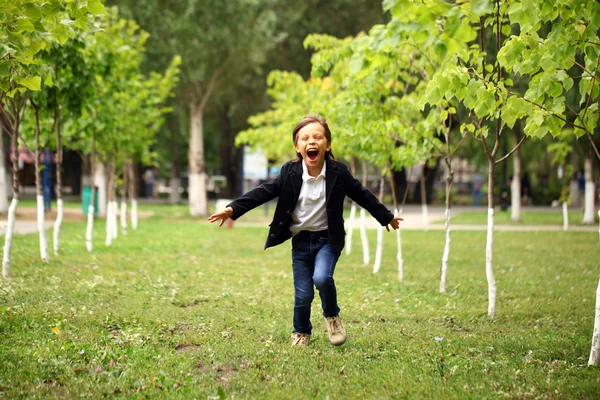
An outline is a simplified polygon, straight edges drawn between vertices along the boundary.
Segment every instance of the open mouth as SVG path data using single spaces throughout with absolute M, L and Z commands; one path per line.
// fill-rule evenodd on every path
M 312 162 L 316 161 L 318 157 L 319 153 L 319 151 L 315 149 L 312 149 L 307 151 L 307 158 Z

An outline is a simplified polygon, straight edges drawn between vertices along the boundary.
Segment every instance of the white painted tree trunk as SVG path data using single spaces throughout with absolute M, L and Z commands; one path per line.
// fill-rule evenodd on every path
M 53 244 L 54 254 L 57 255 L 59 254 L 60 244 L 60 231 L 63 219 L 64 212 L 63 201 L 62 199 L 57 199 L 57 216 L 54 224 L 53 231 Z
M 348 233 L 346 237 L 346 254 L 349 255 L 351 254 L 352 243 L 352 239 L 354 227 L 355 218 L 356 214 L 356 203 L 352 202 L 348 224 Z
M 572 179 L 569 184 L 569 191 L 571 199 L 571 206 L 575 207 L 579 207 L 580 205 L 580 199 L 579 188 L 578 183 L 576 179 Z
M 446 288 L 448 265 L 450 248 L 451 238 L 451 227 L 450 223 L 451 219 L 451 210 L 448 208 L 446 208 L 445 213 L 445 244 L 443 253 L 441 270 L 440 289 L 440 293 L 446 293 Z
M 131 221 L 131 225 L 133 230 L 137 230 L 138 224 L 138 217 L 137 204 L 137 200 L 132 198 L 131 203 L 131 209 L 130 213 Z
M 521 163 L 520 152 L 518 149 L 513 155 L 513 177 L 511 183 L 511 221 L 520 221 L 521 217 Z
M 98 204 L 98 217 L 107 217 L 107 209 L 108 205 L 107 194 L 107 184 L 106 169 L 104 163 L 98 163 L 95 168 L 94 178 L 93 180 L 94 184 L 97 188 Z
M 487 240 L 486 241 L 486 274 L 488 285 L 488 315 L 491 319 L 495 317 L 496 303 L 496 283 L 493 271 L 493 257 L 494 223 L 494 208 L 488 208 Z
M 120 216 L 121 230 L 123 235 L 127 235 L 127 203 L 125 199 L 121 200 Z
M 428 229 L 428 207 L 426 203 L 423 203 L 422 206 L 422 212 L 423 226 L 425 231 L 429 230 Z
M 563 202 L 562 205 L 563 225 L 563 231 L 567 231 L 568 229 L 569 224 L 568 213 L 568 207 L 566 202 Z
M 180 178 L 171 177 L 170 182 L 170 186 L 171 190 L 169 196 L 169 203 L 172 204 L 177 204 L 179 203 L 181 199 L 181 195 L 179 191 L 179 190 L 181 186 L 181 182 Z
M 7 172 L 6 167 L 4 162 L 4 158 L 0 158 L 0 214 L 7 214 L 9 206 L 8 205 L 8 187 Z M 2 127 L 0 125 L 0 154 L 4 156 L 5 152 Z
M 398 273 L 398 277 L 400 282 L 403 282 L 403 261 L 402 246 L 401 233 L 401 229 L 397 229 L 396 232 L 397 253 Z M 399 216 L 402 212 L 395 208 L 394 211 L 394 215 Z
M 113 202 L 109 201 L 106 207 L 106 238 L 105 242 L 106 246 L 110 246 L 112 244 L 113 234 L 113 230 L 112 225 L 114 220 L 112 215 L 113 213 L 113 205 L 112 207 Z
M 590 356 L 588 363 L 589 366 L 596 365 L 600 365 L 600 282 L 599 282 L 596 293 L 595 317 L 594 326 Z
M 361 223 L 360 227 L 360 231 L 363 253 L 363 265 L 368 265 L 370 261 L 369 245 L 368 238 L 366 230 L 366 213 L 364 209 L 361 209 L 360 214 Z
M 190 105 L 190 114 L 191 122 L 189 160 L 189 188 L 188 188 L 190 212 L 191 216 L 204 216 L 208 215 L 207 189 L 207 175 L 205 171 L 204 154 L 203 121 L 203 109 L 196 105 Z
M 5 240 L 3 252 L 3 258 L 2 271 L 4 279 L 10 279 L 11 275 L 11 259 L 12 241 L 14 234 L 14 228 L 16 215 L 16 211 L 18 204 L 18 199 L 13 198 L 10 206 L 8 212 L 8 218 L 5 236 Z
M 88 252 L 92 252 L 93 248 L 92 236 L 93 236 L 94 213 L 94 205 L 90 204 L 88 207 L 87 219 L 86 236 L 86 248 Z
M 383 233 L 384 227 L 378 225 L 377 230 L 377 241 L 375 257 L 374 265 L 373 269 L 373 273 L 377 273 L 380 269 L 382 261 L 383 245 Z
M 593 180 L 592 159 L 591 157 L 587 157 L 584 164 L 585 182 L 584 207 L 583 224 L 593 224 L 595 216 L 595 209 L 594 200 L 595 186 Z
M 48 244 L 45 225 L 45 219 L 44 200 L 43 195 L 36 195 L 37 209 L 37 223 L 39 236 L 40 252 L 41 260 L 44 262 L 49 262 L 49 257 Z
M 113 220 L 111 224 L 112 232 L 112 237 L 115 241 L 118 237 L 118 213 L 119 215 L 118 203 L 115 199 L 112 202 L 112 220 Z

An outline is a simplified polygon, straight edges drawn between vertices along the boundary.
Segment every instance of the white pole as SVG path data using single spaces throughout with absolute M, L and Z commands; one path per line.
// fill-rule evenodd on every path
M 403 280 L 403 258 L 402 251 L 401 230 L 397 228 L 396 233 L 397 251 L 398 273 L 398 277 L 400 282 L 404 281 Z M 394 209 L 394 215 L 398 216 L 402 214 L 402 210 L 398 211 L 398 209 Z
M 495 317 L 496 301 L 496 283 L 493 272 L 493 259 L 492 254 L 494 234 L 494 208 L 488 208 L 488 223 L 487 230 L 486 253 L 486 273 L 488 284 L 488 298 L 489 302 L 488 307 L 488 315 L 491 319 Z
M 365 210 L 361 208 L 360 216 L 361 220 L 360 231 L 361 238 L 363 250 L 363 264 L 368 265 L 370 261 L 369 246 L 367 234 L 366 229 L 366 217 Z
M 53 243 L 54 255 L 58 255 L 60 247 L 60 231 L 63 218 L 63 200 L 58 198 L 57 203 L 57 216 L 54 225 L 53 239 Z
M 40 253 L 41 259 L 44 263 L 49 261 L 48 243 L 46 233 L 45 224 L 45 220 L 44 199 L 42 195 L 36 195 L 37 209 L 37 222 L 39 237 Z
M 346 254 L 349 255 L 351 254 L 352 240 L 353 231 L 356 212 L 356 205 L 353 201 L 352 203 L 350 213 L 350 215 L 348 225 L 348 233 L 346 239 Z
M 593 335 L 592 340 L 592 344 L 588 366 L 596 365 L 600 365 L 600 280 L 596 292 L 595 317 Z
M 6 231 L 5 238 L 2 269 L 4 279 L 10 279 L 11 271 L 11 259 L 12 241 L 14 234 L 14 228 L 16 215 L 16 211 L 18 203 L 17 199 L 13 198 L 10 205 L 8 213 L 8 218 Z
M 88 207 L 87 221 L 86 236 L 86 248 L 88 252 L 92 252 L 93 248 L 92 239 L 93 230 L 94 218 L 94 213 L 95 209 L 93 204 L 90 204 Z

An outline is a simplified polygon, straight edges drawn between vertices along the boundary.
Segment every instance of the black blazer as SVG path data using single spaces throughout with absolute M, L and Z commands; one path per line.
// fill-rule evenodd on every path
M 292 215 L 299 197 L 302 184 L 303 169 L 300 161 L 290 161 L 282 166 L 279 176 L 269 182 L 259 186 L 240 197 L 228 205 L 234 210 L 231 219 L 235 220 L 254 208 L 279 196 L 274 216 L 265 245 L 265 249 L 282 243 L 292 237 L 290 227 L 292 220 Z M 328 226 L 328 234 L 331 245 L 336 252 L 340 255 L 345 243 L 345 235 L 343 213 L 344 199 L 346 195 L 366 210 L 383 226 L 389 224 L 394 216 L 376 197 L 357 180 L 351 174 L 343 163 L 328 159 L 326 170 L 326 202 Z

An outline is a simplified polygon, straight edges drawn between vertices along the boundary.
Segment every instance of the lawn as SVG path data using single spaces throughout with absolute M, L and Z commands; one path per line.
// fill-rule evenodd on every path
M 338 348 L 327 343 L 317 295 L 313 308 L 314 331 L 310 348 L 291 348 L 290 342 L 293 296 L 289 242 L 263 252 L 266 227 L 221 228 L 185 217 L 185 207 L 143 206 L 156 211 L 153 217 L 141 221 L 139 230 L 119 237 L 112 247 L 104 247 L 104 223 L 97 219 L 94 254 L 84 252 L 84 222 L 66 222 L 62 232 L 63 254 L 42 265 L 36 235 L 17 236 L 13 243 L 13 281 L 0 281 L 0 398 L 86 397 L 91 398 L 317 398 L 321 399 L 372 398 L 598 398 L 600 394 L 600 369 L 587 367 L 593 326 L 595 295 L 600 269 L 597 232 L 495 232 L 494 266 L 498 287 L 497 319 L 487 318 L 487 287 L 485 275 L 485 232 L 453 231 L 447 294 L 438 294 L 443 231 L 402 231 L 405 283 L 397 282 L 393 233 L 386 234 L 383 269 L 375 276 L 362 262 L 357 235 L 352 255 L 342 255 L 335 274 L 341 311 L 349 336 L 347 344 Z M 375 231 L 368 231 L 374 253 Z
M 562 227 L 563 223 L 563 216 L 561 208 L 534 209 L 530 210 L 524 207 L 521 211 L 521 221 L 512 221 L 510 210 L 506 211 L 496 210 L 494 221 L 496 225 L 553 225 Z M 487 225 L 487 207 L 480 210 L 474 211 L 464 211 L 457 215 L 452 217 L 453 224 L 476 224 Z M 569 225 L 582 226 L 583 211 L 572 209 L 568 211 Z M 596 224 L 599 218 L 596 216 Z

